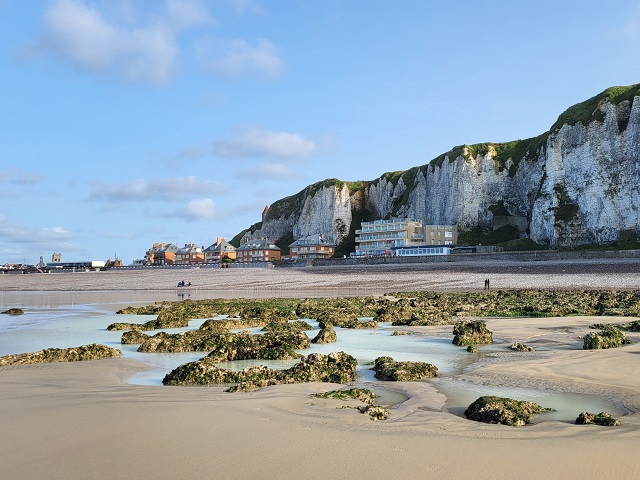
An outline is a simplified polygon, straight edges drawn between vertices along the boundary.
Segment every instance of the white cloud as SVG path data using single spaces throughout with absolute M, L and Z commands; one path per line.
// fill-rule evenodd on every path
M 40 174 L 25 172 L 19 170 L 13 169 L 4 169 L 0 171 L 0 184 L 10 184 L 22 186 L 33 185 L 42 182 L 44 176 Z
M 273 43 L 266 39 L 258 39 L 253 45 L 244 40 L 233 40 L 225 42 L 204 42 L 200 43 L 198 50 L 207 68 L 215 74 L 230 78 L 238 78 L 248 76 L 255 76 L 271 78 L 278 78 L 283 70 L 284 63 L 279 50 Z
M 109 184 L 93 183 L 91 190 L 91 198 L 98 200 L 106 200 L 114 202 L 145 201 L 171 201 L 191 195 L 214 194 L 224 194 L 224 187 L 219 183 L 206 180 L 200 180 L 195 177 L 191 177 L 162 179 L 153 181 L 148 181 L 140 179 L 123 184 Z
M 254 180 L 269 179 L 299 179 L 304 176 L 297 170 L 283 164 L 277 164 L 269 163 L 246 169 L 239 171 L 237 177 L 246 178 Z
M 43 20 L 44 30 L 43 38 L 39 45 L 41 49 L 52 51 L 76 66 L 93 72 L 119 76 L 131 81 L 142 81 L 157 85 L 167 84 L 171 79 L 178 50 L 175 36 L 181 31 L 212 21 L 207 12 L 200 2 L 181 0 L 167 0 L 163 17 L 144 24 L 130 25 L 120 25 L 106 18 L 94 3 L 86 3 L 82 0 L 58 0 L 46 10 Z
M 264 130 L 254 127 L 242 127 L 233 131 L 230 138 L 214 142 L 214 154 L 227 158 L 276 157 L 282 159 L 302 158 L 311 154 L 316 148 L 315 143 L 297 134 Z
M 203 199 L 192 200 L 187 205 L 184 213 L 186 218 L 192 220 L 214 220 L 218 217 L 215 204 L 210 198 L 201 198 Z
M 35 228 L 22 225 L 3 216 L 0 216 L 0 241 L 8 243 L 58 245 L 63 242 L 73 239 L 76 235 L 59 226 L 51 227 Z

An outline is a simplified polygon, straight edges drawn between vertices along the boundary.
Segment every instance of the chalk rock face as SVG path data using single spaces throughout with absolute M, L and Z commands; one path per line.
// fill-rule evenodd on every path
M 274 203 L 274 211 L 269 211 L 260 229 L 253 232 L 254 236 L 262 235 L 274 240 L 323 233 L 337 245 L 348 235 L 355 212 L 368 211 L 373 219 L 393 216 L 420 219 L 429 224 L 457 224 L 462 231 L 478 227 L 489 229 L 494 226 L 496 206 L 523 235 L 529 235 L 534 241 L 556 247 L 616 242 L 623 232 L 640 233 L 640 90 L 638 85 L 627 87 L 615 87 L 567 110 L 550 130 L 534 138 L 501 144 L 484 144 L 456 147 L 425 165 L 402 172 L 389 172 L 372 181 L 362 182 L 357 186 L 334 180 L 311 185 L 298 194 Z
M 96 344 L 90 344 L 77 347 L 67 348 L 63 349 L 55 348 L 46 349 L 35 352 L 10 355 L 0 357 L 0 366 L 23 364 L 31 364 L 81 361 L 96 360 L 121 356 L 121 351 L 104 345 Z
M 609 101 L 602 101 L 598 107 L 603 120 L 588 123 L 562 126 L 558 132 L 551 134 L 547 142 L 547 153 L 542 159 L 546 174 L 531 213 L 531 231 L 533 240 L 555 246 L 573 245 L 589 243 L 598 244 L 615 241 L 623 230 L 637 230 L 640 223 L 640 186 L 638 182 L 640 173 L 640 97 L 636 96 L 632 102 L 628 101 L 615 105 Z M 626 128 L 619 130 L 626 121 Z

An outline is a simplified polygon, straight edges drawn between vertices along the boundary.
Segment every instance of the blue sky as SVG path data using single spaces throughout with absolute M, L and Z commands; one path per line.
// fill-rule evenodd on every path
M 259 220 L 264 206 L 322 179 L 371 180 L 386 172 L 422 165 L 456 145 L 533 137 L 548 129 L 564 109 L 611 86 L 640 83 L 640 1 L 489 1 L 273 0 L 0 0 L 0 263 L 36 263 L 42 254 L 48 262 L 53 252 L 61 252 L 66 261 L 120 257 L 127 263 L 142 256 L 153 242 L 212 244 L 217 236 L 230 237 Z

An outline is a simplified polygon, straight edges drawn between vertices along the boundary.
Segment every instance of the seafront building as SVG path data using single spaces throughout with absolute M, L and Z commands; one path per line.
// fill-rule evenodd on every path
M 174 264 L 177 265 L 191 265 L 200 264 L 204 263 L 204 255 L 203 248 L 194 244 L 194 243 L 187 244 L 176 252 Z
M 450 253 L 453 246 L 457 244 L 458 234 L 456 225 L 423 225 L 422 220 L 393 218 L 385 220 L 376 220 L 369 222 L 362 222 L 361 228 L 355 231 L 356 250 L 354 256 L 372 256 L 395 255 L 399 256 L 418 255 L 440 255 Z
M 281 259 L 281 249 L 274 243 L 264 238 L 256 239 L 246 240 L 236 251 L 236 260 L 242 262 L 254 262 L 275 261 Z
M 175 260 L 176 252 L 178 252 L 179 248 L 178 246 L 172 243 L 154 243 L 150 249 L 145 254 L 145 264 L 150 265 L 155 265 L 159 266 L 166 265 L 172 265 Z
M 225 258 L 235 260 L 237 256 L 236 249 L 234 246 L 227 242 L 225 238 L 217 237 L 216 242 L 212 245 L 204 249 L 204 263 L 217 263 L 221 261 Z
M 319 258 L 330 258 L 335 252 L 336 245 L 326 240 L 324 234 L 316 234 L 297 239 L 296 241 L 289 245 L 290 252 L 289 259 L 292 260 L 309 260 Z

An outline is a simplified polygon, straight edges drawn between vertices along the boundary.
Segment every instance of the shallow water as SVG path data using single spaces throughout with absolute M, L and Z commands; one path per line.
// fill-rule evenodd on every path
M 481 395 L 497 395 L 533 401 L 556 411 L 534 416 L 534 421 L 554 420 L 573 421 L 581 411 L 599 412 L 605 410 L 615 415 L 622 414 L 601 396 L 559 393 L 501 387 L 475 385 L 450 378 L 462 371 L 464 367 L 478 359 L 482 354 L 469 355 L 464 348 L 453 345 L 449 337 L 429 337 L 422 335 L 391 335 L 395 329 L 388 323 L 381 323 L 376 330 L 335 328 L 338 342 L 324 345 L 311 344 L 311 349 L 298 351 L 305 355 L 316 352 L 326 354 L 336 351 L 343 351 L 355 357 L 358 363 L 358 379 L 353 386 L 370 388 L 379 396 L 375 403 L 381 405 L 393 405 L 405 400 L 406 396 L 376 379 L 371 368 L 375 359 L 380 356 L 391 356 L 397 361 L 423 361 L 437 365 L 441 377 L 428 381 L 449 399 L 444 409 L 456 415 L 463 415 L 464 409 Z M 137 345 L 120 345 L 122 331 L 108 331 L 105 327 L 114 322 L 142 323 L 156 317 L 152 315 L 118 315 L 97 305 L 61 305 L 25 308 L 25 314 L 18 316 L 0 315 L 0 355 L 37 351 L 46 348 L 65 348 L 94 343 L 99 343 L 121 349 L 124 358 L 140 361 L 148 365 L 149 369 L 134 374 L 128 381 L 133 384 L 148 385 L 160 385 L 165 374 L 180 365 L 204 357 L 207 352 L 169 353 L 137 353 Z M 217 364 L 223 368 L 238 370 L 251 366 L 264 365 L 270 368 L 290 368 L 297 360 L 282 361 L 244 360 Z M 189 321 L 189 327 L 163 330 L 169 333 L 176 333 L 198 328 L 204 319 Z M 318 322 L 306 319 L 315 329 L 305 332 L 311 340 L 319 331 Z M 261 328 L 247 329 L 258 334 Z M 153 336 L 158 331 L 144 332 Z

